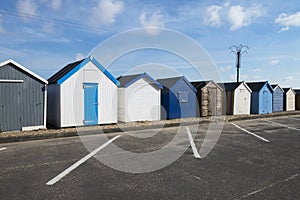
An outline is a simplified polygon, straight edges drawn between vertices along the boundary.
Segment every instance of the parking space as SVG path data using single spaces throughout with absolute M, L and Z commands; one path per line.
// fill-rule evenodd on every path
M 240 121 L 225 123 L 221 136 L 211 152 L 205 157 L 201 159 L 195 159 L 191 148 L 187 149 L 179 159 L 164 168 L 152 172 L 135 174 L 115 170 L 91 156 L 63 177 L 53 184 L 47 186 L 48 182 L 92 152 L 87 150 L 82 141 L 90 141 L 90 150 L 99 148 L 108 140 L 120 134 L 90 136 L 68 138 L 5 144 L 0 144 L 0 149 L 4 148 L 0 153 L 0 182 L 1 186 L 0 199 L 118 199 L 122 198 L 129 199 L 296 199 L 300 197 L 298 188 L 300 181 L 300 131 L 299 115 L 294 116 L 272 118 L 265 120 L 260 119 Z M 134 133 L 121 133 L 119 138 L 111 142 L 116 146 L 128 152 L 141 153 L 154 152 L 169 144 L 181 130 L 177 127 L 160 130 L 153 130 L 141 131 L 142 137 L 137 138 L 138 130 Z M 188 127 L 194 137 L 194 141 L 198 151 L 202 144 L 209 124 L 202 124 L 198 127 L 193 125 Z M 184 149 L 186 145 L 190 145 L 187 134 L 181 134 L 167 150 L 174 151 Z M 112 156 L 110 149 L 113 145 L 108 144 L 95 154 L 107 158 L 112 157 L 121 158 L 123 153 L 116 151 Z M 246 130 L 269 140 L 271 142 L 266 142 L 244 131 Z M 146 164 L 155 160 L 148 159 Z

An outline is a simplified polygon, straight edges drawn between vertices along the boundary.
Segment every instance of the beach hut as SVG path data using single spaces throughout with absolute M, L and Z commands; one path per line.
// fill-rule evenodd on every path
M 273 112 L 282 112 L 283 110 L 284 91 L 278 84 L 274 84 L 276 85 L 271 85 L 274 91 L 273 94 L 273 101 L 272 99 L 273 107 Z
M 272 113 L 273 108 L 272 104 L 273 98 L 273 89 L 271 85 L 266 81 L 267 82 L 247 82 L 247 84 L 252 91 L 251 98 L 251 106 L 250 113 L 253 114 L 263 114 Z
M 295 98 L 296 94 L 294 90 L 291 88 L 283 88 L 284 92 L 284 94 L 283 107 L 284 111 L 294 111 L 295 109 Z
M 46 87 L 47 81 L 18 63 L 12 60 L 8 60 L 0 63 L 0 132 L 7 131 L 11 131 L 20 130 L 18 131 L 34 130 L 46 128 L 46 111 L 47 89 Z
M 223 84 L 226 94 L 226 114 L 229 115 L 241 115 L 250 114 L 251 96 L 252 91 L 251 90 L 247 85 L 245 82 L 232 82 L 230 83 L 222 83 L 218 85 L 222 86 Z
M 164 119 L 183 118 L 196 117 L 196 90 L 184 76 L 176 77 L 156 80 L 163 86 L 161 93 L 161 104 L 163 108 L 161 112 L 161 118 Z
M 222 107 L 223 101 L 223 97 L 222 99 L 223 93 L 223 88 L 221 87 L 213 81 L 200 81 L 198 82 L 192 82 L 192 84 L 197 90 L 197 96 L 199 111 L 198 116 L 215 116 L 222 115 L 223 113 L 223 105 Z
M 298 90 L 294 90 L 295 94 L 295 108 L 296 110 L 300 110 L 300 89 Z
M 118 117 L 119 121 L 123 122 L 142 121 L 151 121 L 160 120 L 161 110 L 160 111 L 161 101 L 161 91 L 162 87 L 159 83 L 146 73 L 141 74 L 131 75 L 125 76 L 121 76 L 117 79 L 120 83 L 120 86 L 118 90 Z
M 118 119 L 117 112 L 117 103 L 118 105 L 117 91 L 119 83 L 96 59 L 91 56 L 81 60 L 67 65 L 51 77 L 48 79 L 49 83 L 48 88 L 48 112 L 47 123 L 56 127 L 67 127 L 89 125 L 104 124 L 117 123 Z

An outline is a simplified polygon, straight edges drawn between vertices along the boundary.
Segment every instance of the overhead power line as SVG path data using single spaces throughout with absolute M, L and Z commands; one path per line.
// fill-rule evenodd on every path
M 86 24 L 82 24 L 69 21 L 61 20 L 59 19 L 46 17 L 38 15 L 34 15 L 20 12 L 16 11 L 12 11 L 0 9 L 0 13 L 3 15 L 7 15 L 15 17 L 21 17 L 38 21 L 49 22 L 50 22 L 63 25 L 71 26 L 77 28 L 83 28 L 88 29 L 92 31 L 96 31 L 98 32 L 100 31 L 105 32 L 109 32 L 108 30 L 100 29 L 100 27 L 93 26 Z

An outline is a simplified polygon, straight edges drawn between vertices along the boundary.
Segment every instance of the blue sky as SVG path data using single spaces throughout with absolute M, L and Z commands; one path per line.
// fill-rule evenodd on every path
M 227 51 L 230 45 L 246 44 L 250 47 L 249 53 L 242 57 L 241 79 L 247 81 L 268 80 L 272 83 L 278 83 L 285 87 L 300 88 L 300 4 L 298 0 L 285 1 L 281 0 L 251 1 L 239 1 L 171 0 L 165 1 L 111 0 L 45 0 L 19 0 L 15 1 L 0 1 L 0 60 L 13 59 L 40 75 L 47 78 L 65 65 L 76 60 L 88 55 L 98 44 L 116 34 L 130 29 L 148 27 L 160 27 L 174 30 L 185 34 L 200 44 L 207 52 L 218 68 L 224 81 L 235 81 L 235 56 Z M 116 76 L 125 73 L 132 68 L 143 64 L 148 66 L 140 69 L 150 69 L 148 63 L 159 63 L 175 68 L 191 80 L 197 79 L 184 61 L 180 59 L 161 51 L 147 51 L 132 53 L 124 56 L 114 63 L 111 72 Z

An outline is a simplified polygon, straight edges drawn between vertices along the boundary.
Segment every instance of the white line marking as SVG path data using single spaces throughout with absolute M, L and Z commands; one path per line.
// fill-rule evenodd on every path
M 107 146 L 112 142 L 121 136 L 122 135 L 117 135 L 119 136 L 116 136 L 99 147 L 81 159 L 65 170 L 52 179 L 45 184 L 48 185 L 52 185 L 59 181 L 61 179 L 72 171 L 85 162 L 90 158 L 96 154 L 101 150 Z
M 0 148 L 0 151 L 5 150 L 8 148 L 6 147 L 2 147 L 4 148 Z
M 300 175 L 298 174 L 296 174 L 292 176 L 283 180 L 280 180 L 270 184 L 270 185 L 267 186 L 257 190 L 249 193 L 239 198 L 241 199 L 246 198 L 250 196 L 254 195 L 267 189 L 271 188 L 276 185 L 280 183 L 287 182 L 296 178 Z
M 268 120 L 263 120 L 262 118 L 262 122 L 263 121 L 269 122 L 280 126 L 286 127 L 286 128 L 298 131 L 300 131 L 300 129 L 299 129 L 292 127 L 282 124 Z
M 198 152 L 196 147 L 192 136 L 190 131 L 188 127 L 184 127 L 186 128 L 189 139 L 193 152 L 195 158 L 201 158 L 201 157 Z
M 233 125 L 243 131 L 251 135 L 264 141 L 269 143 L 270 141 L 264 138 L 249 131 L 233 123 L 230 123 Z

